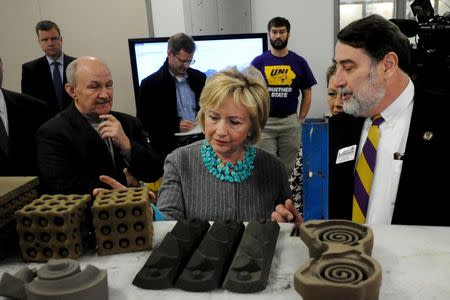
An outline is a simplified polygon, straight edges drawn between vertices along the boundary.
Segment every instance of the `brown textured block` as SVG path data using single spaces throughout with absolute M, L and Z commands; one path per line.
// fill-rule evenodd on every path
M 150 201 L 147 188 L 130 188 L 126 190 L 103 190 L 97 195 L 92 208 L 93 219 L 96 235 L 98 254 L 103 255 L 128 252 L 147 250 L 152 248 L 153 230 L 153 226 Z
M 25 205 L 28 204 L 38 197 L 37 188 L 39 184 L 39 179 L 36 177 L 0 177 L 0 259 L 12 254 L 19 252 L 19 239 L 16 232 L 16 228 L 14 220 L 14 213 Z
M 91 195 L 43 195 L 16 212 L 17 230 L 20 240 L 20 245 L 23 259 L 29 261 L 44 262 L 51 258 L 76 258 L 83 254 L 84 247 L 84 243 L 88 233 L 86 215 L 88 204 L 91 199 Z
M 39 184 L 39 179 L 36 177 L 0 177 L 0 228 L 7 224 L 14 219 L 14 212 L 20 209 L 25 205 L 30 203 L 33 200 L 37 198 L 38 194 L 36 189 Z

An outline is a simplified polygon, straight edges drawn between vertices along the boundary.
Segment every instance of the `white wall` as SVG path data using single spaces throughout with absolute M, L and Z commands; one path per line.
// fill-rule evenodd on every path
M 59 25 L 63 39 L 63 49 L 65 53 L 78 57 L 84 55 L 96 56 L 104 60 L 110 67 L 114 82 L 114 109 L 135 115 L 135 105 L 128 48 L 128 38 L 148 37 L 148 27 L 145 0 L 75 0 L 1 0 L 0 19 L 1 34 L 0 53 L 5 69 L 3 88 L 20 92 L 21 64 L 44 55 L 38 44 L 34 27 L 39 20 L 50 19 Z
M 179 32 L 185 32 L 185 20 L 184 15 L 183 0 L 146 0 L 151 1 L 152 17 L 153 18 L 154 34 L 155 37 L 167 37 Z

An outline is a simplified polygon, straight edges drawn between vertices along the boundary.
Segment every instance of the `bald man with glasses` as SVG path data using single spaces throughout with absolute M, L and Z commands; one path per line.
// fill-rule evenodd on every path
M 166 60 L 160 69 L 143 80 L 140 87 L 140 94 L 137 103 L 137 116 L 143 125 L 143 128 L 148 132 L 151 144 L 164 157 L 178 147 L 185 144 L 204 137 L 201 135 L 193 135 L 191 139 L 182 141 L 174 134 L 190 132 L 196 125 L 195 118 L 199 108 L 198 101 L 206 80 L 206 75 L 200 71 L 190 67 L 196 62 L 193 58 L 196 46 L 194 40 L 190 36 L 183 33 L 177 33 L 169 38 L 168 42 L 167 55 Z

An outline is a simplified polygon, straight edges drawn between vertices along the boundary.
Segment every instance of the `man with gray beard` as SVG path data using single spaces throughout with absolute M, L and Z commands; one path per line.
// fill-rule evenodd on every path
M 449 131 L 444 129 L 446 116 L 449 110 L 450 96 L 437 94 L 423 89 L 412 81 L 408 74 L 410 67 L 410 45 L 408 40 L 393 23 L 377 15 L 373 15 L 353 22 L 338 33 L 334 59 L 337 66 L 335 81 L 340 88 L 345 114 L 338 114 L 329 120 L 329 218 L 347 219 L 368 224 L 400 224 L 450 226 L 450 220 L 444 207 L 447 193 L 445 177 L 440 175 L 442 167 L 449 167 L 449 156 L 443 141 L 450 140 Z

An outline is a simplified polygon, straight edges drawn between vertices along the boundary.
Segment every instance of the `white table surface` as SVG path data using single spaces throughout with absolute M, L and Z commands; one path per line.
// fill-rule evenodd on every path
M 450 228 L 444 227 L 432 227 L 377 225 L 372 227 L 375 239 L 372 257 L 380 263 L 383 271 L 382 282 L 379 299 L 450 299 Z M 87 263 L 108 271 L 109 299 L 165 299 L 256 299 L 260 300 L 289 299 L 299 299 L 300 295 L 295 290 L 293 284 L 293 274 L 309 258 L 308 249 L 299 237 L 290 237 L 291 224 L 280 224 L 281 226 L 268 284 L 265 290 L 255 294 L 237 294 L 221 289 L 206 293 L 200 293 L 188 292 L 174 288 L 163 290 L 144 290 L 130 284 L 149 256 L 151 251 L 146 251 L 106 256 L 98 256 L 94 253 L 82 256 L 79 260 L 83 270 Z M 0 262 L 0 276 L 5 272 L 14 273 L 27 265 L 16 258 L 8 258 Z M 175 222 L 154 222 L 154 246 L 159 245 L 165 235 L 173 226 Z M 32 263 L 27 266 L 40 268 L 41 264 Z

